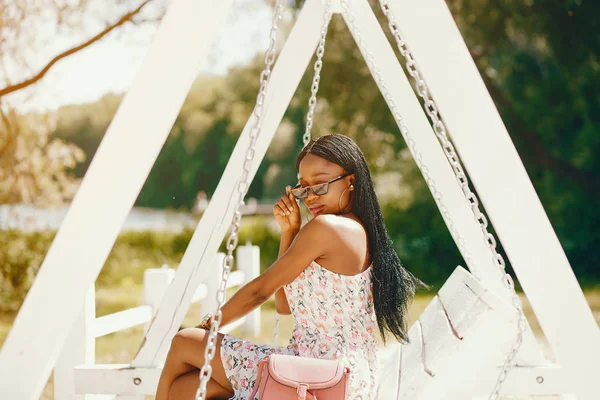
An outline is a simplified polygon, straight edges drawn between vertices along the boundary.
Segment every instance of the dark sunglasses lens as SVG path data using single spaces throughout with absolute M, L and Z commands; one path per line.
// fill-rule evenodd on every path
M 314 186 L 313 188 L 313 192 L 317 195 L 320 196 L 326 194 L 328 191 L 328 184 L 326 183 L 318 186 Z
M 292 189 L 291 192 L 294 197 L 298 199 L 302 199 L 306 197 L 307 197 L 307 189 L 303 188 L 294 188 L 296 189 Z

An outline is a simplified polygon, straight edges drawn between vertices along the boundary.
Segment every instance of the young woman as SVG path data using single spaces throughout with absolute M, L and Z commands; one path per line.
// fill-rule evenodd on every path
M 277 312 L 294 316 L 294 330 L 288 346 L 282 347 L 255 344 L 233 336 L 219 334 L 217 351 L 212 363 L 212 376 L 207 389 L 207 399 L 248 400 L 255 383 L 258 361 L 273 353 L 329 359 L 344 358 L 351 368 L 349 400 L 369 400 L 377 398 L 377 329 L 385 340 L 387 331 L 400 341 L 407 342 L 406 311 L 417 285 L 422 284 L 403 268 L 387 233 L 364 155 L 351 139 L 342 135 L 327 135 L 310 142 L 298 156 L 296 164 L 300 181 L 294 188 L 286 187 L 286 193 L 274 207 L 274 215 L 282 230 L 278 260 L 265 272 L 243 287 L 222 306 L 222 327 L 245 315 L 275 295 Z M 204 360 L 204 351 L 210 320 L 208 315 L 198 327 L 185 329 L 175 335 L 160 378 L 156 400 L 192 400 L 199 384 L 199 372 Z M 314 218 L 302 228 L 299 208 L 295 199 L 302 199 Z

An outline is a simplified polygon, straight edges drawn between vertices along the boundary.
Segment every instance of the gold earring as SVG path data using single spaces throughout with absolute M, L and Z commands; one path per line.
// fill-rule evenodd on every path
M 352 184 L 349 186 L 349 190 L 352 191 L 354 190 L 354 186 Z
M 341 206 L 341 201 L 344 194 L 348 189 L 347 187 L 341 194 L 338 200 L 338 208 L 340 209 L 340 213 L 342 211 Z

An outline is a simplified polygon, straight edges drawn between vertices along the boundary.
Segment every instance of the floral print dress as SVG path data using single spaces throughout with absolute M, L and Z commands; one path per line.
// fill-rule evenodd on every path
M 375 335 L 376 325 L 372 292 L 371 267 L 359 274 L 348 276 L 330 271 L 313 261 L 294 281 L 284 287 L 286 295 L 294 320 L 294 326 L 291 339 L 286 347 L 282 347 L 257 344 L 226 334 L 221 342 L 221 359 L 227 376 L 236 394 L 229 400 L 255 400 L 249 398 L 255 383 L 258 362 L 272 353 L 327 359 L 336 359 L 343 358 L 351 370 L 347 400 L 372 400 L 376 399 L 378 363 L 376 356 L 377 342 Z

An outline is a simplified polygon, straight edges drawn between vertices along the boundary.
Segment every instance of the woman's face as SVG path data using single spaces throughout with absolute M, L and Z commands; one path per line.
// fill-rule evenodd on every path
M 351 197 L 351 193 L 349 186 L 354 183 L 354 174 L 329 184 L 327 193 L 320 196 L 315 195 L 312 190 L 308 190 L 308 196 L 303 200 L 313 216 L 321 214 L 332 214 L 339 213 L 343 210 L 348 210 Z M 309 153 L 302 160 L 299 165 L 299 182 L 302 187 L 312 186 L 328 182 L 346 174 L 346 171 L 340 166 L 313 154 Z

